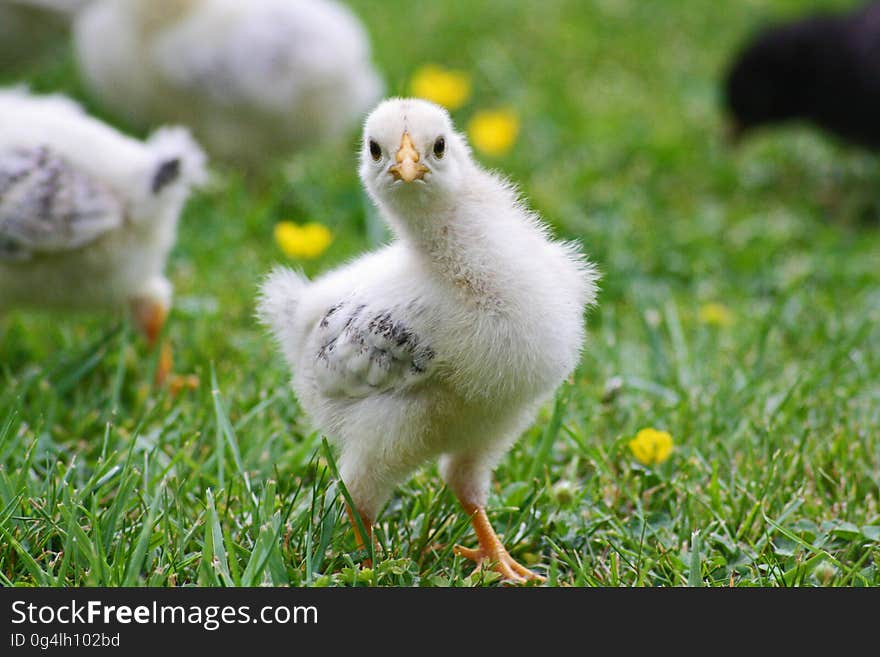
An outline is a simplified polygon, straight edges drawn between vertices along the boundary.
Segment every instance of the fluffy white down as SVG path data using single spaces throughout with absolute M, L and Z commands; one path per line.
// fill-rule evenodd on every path
M 205 161 L 203 153 L 184 128 L 162 128 L 142 143 L 87 115 L 76 103 L 61 95 L 35 96 L 20 88 L 0 90 L 0 243 L 0 309 L 0 314 L 11 308 L 109 310 L 141 297 L 169 308 L 172 286 L 163 274 L 166 258 L 175 240 L 178 217 L 192 186 L 205 178 Z
M 98 0 L 79 15 L 74 27 L 75 51 L 85 80 L 97 98 L 129 121 L 144 126 L 168 121 L 187 125 L 213 156 L 255 166 L 270 156 L 282 156 L 323 139 L 338 136 L 357 122 L 381 94 L 382 82 L 371 64 L 368 36 L 359 21 L 346 7 L 331 0 Z
M 463 502 L 484 505 L 492 468 L 534 418 L 538 408 L 576 367 L 584 339 L 584 312 L 595 299 L 597 274 L 573 243 L 554 242 L 538 217 L 524 206 L 510 183 L 480 168 L 473 160 L 463 136 L 455 132 L 445 111 L 425 101 L 394 99 L 381 104 L 366 120 L 360 177 L 397 236 L 391 244 L 311 281 L 285 268 L 274 271 L 262 285 L 259 314 L 273 332 L 293 373 L 293 387 L 301 404 L 316 424 L 340 449 L 340 472 L 359 510 L 373 519 L 395 486 L 426 460 L 440 456 L 443 477 Z M 403 132 L 408 133 L 430 171 L 422 182 L 394 182 L 387 170 Z M 431 157 L 432 144 L 442 134 L 447 148 L 442 158 Z M 382 159 L 374 162 L 369 151 L 370 139 L 382 146 Z

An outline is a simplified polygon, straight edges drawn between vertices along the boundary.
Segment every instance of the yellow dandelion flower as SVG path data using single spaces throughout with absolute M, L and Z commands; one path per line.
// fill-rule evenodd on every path
M 468 126 L 468 131 L 471 142 L 479 151 L 491 156 L 500 156 L 506 154 L 513 146 L 518 136 L 520 124 L 516 114 L 508 110 L 478 111 L 471 120 Z
M 698 318 L 700 322 L 708 325 L 721 327 L 728 326 L 732 323 L 733 319 L 732 313 L 725 305 L 716 302 L 713 302 L 702 305 L 698 312 Z
M 669 458 L 674 446 L 671 434 L 665 431 L 661 431 L 651 428 L 646 428 L 639 431 L 634 439 L 629 441 L 628 446 L 637 460 L 646 465 L 661 464 Z
M 410 82 L 410 87 L 412 95 L 440 104 L 450 110 L 455 110 L 463 106 L 467 101 L 471 92 L 471 80 L 469 74 L 459 71 L 449 70 L 433 64 L 423 66 L 417 70 Z
M 281 221 L 274 227 L 274 238 L 281 249 L 288 257 L 306 259 L 313 259 L 319 257 L 328 247 L 333 239 L 330 230 L 322 224 L 313 222 L 299 225 L 289 221 Z

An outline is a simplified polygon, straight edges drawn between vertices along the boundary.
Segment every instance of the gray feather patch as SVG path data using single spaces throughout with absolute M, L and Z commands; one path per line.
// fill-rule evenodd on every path
M 398 314 L 398 309 L 373 311 L 362 304 L 340 303 L 329 308 L 318 323 L 319 348 L 316 354 L 316 377 L 326 395 L 361 397 L 378 392 L 401 389 L 416 383 L 426 376 L 436 354 Z
M 23 260 L 38 252 L 58 252 L 80 248 L 121 224 L 123 219 L 123 203 L 107 187 L 46 147 L 0 151 L 0 258 L 7 260 Z

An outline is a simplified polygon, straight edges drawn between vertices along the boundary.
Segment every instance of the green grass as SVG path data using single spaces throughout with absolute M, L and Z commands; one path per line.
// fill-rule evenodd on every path
M 378 3 L 352 2 L 367 22 L 391 93 L 405 92 L 407 78 L 422 63 L 437 62 L 474 73 L 474 97 L 454 118 L 461 127 L 476 109 L 509 104 L 521 115 L 523 132 L 512 154 L 486 163 L 508 173 L 560 235 L 579 239 L 604 273 L 598 307 L 589 316 L 589 343 L 569 390 L 546 409 L 496 470 L 489 513 L 516 558 L 541 565 L 550 585 L 625 586 L 876 586 L 880 584 L 880 217 L 877 160 L 798 126 L 764 134 L 734 152 L 723 144 L 717 80 L 729 52 L 763 18 L 794 13 L 810 4 L 791 1 L 735 3 L 720 8 L 709 0 L 657 3 L 616 0 L 533 3 Z M 178 372 L 199 374 L 202 386 L 174 397 L 150 384 L 155 358 L 122 318 L 11 315 L 0 333 L 0 584 L 37 585 L 454 585 L 487 583 L 451 552 L 456 541 L 474 542 L 467 522 L 431 465 L 403 485 L 381 515 L 374 569 L 363 569 L 342 506 L 330 454 L 288 390 L 288 374 L 268 337 L 253 319 L 256 284 L 282 256 L 272 240 L 272 225 L 282 219 L 322 221 L 335 231 L 335 243 L 322 259 L 304 265 L 309 274 L 326 270 L 369 247 L 367 208 L 355 174 L 354 134 L 349 142 L 298 156 L 284 168 L 248 182 L 231 170 L 188 204 L 168 270 L 177 290 L 167 334 L 176 346 Z M 20 76 L 39 90 L 63 89 L 89 104 L 64 46 Z M 643 426 L 669 430 L 676 443 L 670 460 L 649 468 L 635 461 L 626 444 Z M 734 321 L 722 327 L 700 323 L 697 311 L 708 301 L 726 304 Z

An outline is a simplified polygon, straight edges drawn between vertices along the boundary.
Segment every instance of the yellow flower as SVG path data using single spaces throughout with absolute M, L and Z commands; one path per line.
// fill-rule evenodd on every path
M 645 465 L 660 464 L 668 459 L 673 449 L 673 438 L 667 431 L 661 431 L 651 428 L 646 428 L 639 431 L 634 439 L 628 442 L 629 447 L 636 459 Z
M 468 131 L 471 142 L 479 151 L 491 156 L 500 156 L 505 154 L 511 149 L 515 142 L 519 131 L 519 120 L 516 114 L 508 110 L 478 111 L 469 123 Z
M 426 99 L 444 106 L 450 110 L 456 110 L 465 104 L 470 96 L 471 88 L 470 76 L 463 72 L 445 69 L 436 65 L 431 64 L 421 67 L 414 75 L 410 84 L 411 92 L 414 96 Z
M 733 320 L 732 314 L 726 306 L 720 303 L 713 302 L 702 305 L 698 313 L 698 317 L 701 322 L 709 325 L 722 327 L 730 325 Z
M 287 221 L 277 223 L 274 229 L 274 237 L 282 251 L 289 257 L 307 259 L 317 258 L 326 250 L 332 241 L 332 234 L 327 227 L 319 223 L 308 223 L 300 225 Z

